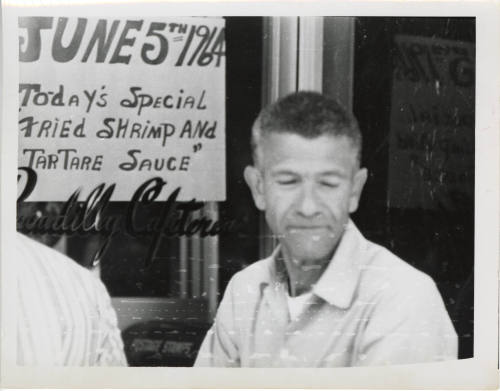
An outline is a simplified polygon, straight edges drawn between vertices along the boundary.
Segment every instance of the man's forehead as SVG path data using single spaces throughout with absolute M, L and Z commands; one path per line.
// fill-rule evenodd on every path
M 281 144 L 291 142 L 297 142 L 301 144 L 307 144 L 311 145 L 320 142 L 320 143 L 337 144 L 350 144 L 352 148 L 354 146 L 350 138 L 346 135 L 341 134 L 337 135 L 333 134 L 322 134 L 315 137 L 306 137 L 298 133 L 285 130 L 278 130 L 276 131 L 269 131 L 263 133 L 259 144 L 266 146 L 270 146 L 274 147 Z
M 313 138 L 307 138 L 297 134 L 286 132 L 275 132 L 266 135 L 261 139 L 257 151 L 257 155 L 261 168 L 283 164 L 298 165 L 304 164 L 325 166 L 334 165 L 351 166 L 356 161 L 357 155 L 357 150 L 350 139 L 346 136 L 342 135 L 338 136 L 334 135 L 323 135 Z
M 301 161 L 287 161 L 265 166 L 262 171 L 267 176 L 277 178 L 290 176 L 294 177 L 311 178 L 311 179 L 318 178 L 328 179 L 329 178 L 333 179 L 337 178 L 342 179 L 350 177 L 353 171 L 353 165 L 345 166 L 328 162 L 308 162 L 305 164 Z

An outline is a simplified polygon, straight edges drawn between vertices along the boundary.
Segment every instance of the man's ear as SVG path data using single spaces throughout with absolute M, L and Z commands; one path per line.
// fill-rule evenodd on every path
M 349 213 L 353 213 L 357 210 L 362 191 L 364 186 L 366 182 L 368 173 L 366 168 L 360 168 L 355 174 L 353 178 L 353 185 L 351 191 L 349 203 Z
M 247 166 L 244 171 L 244 177 L 246 182 L 250 189 L 256 206 L 259 210 L 264 211 L 265 209 L 264 185 L 262 176 L 260 170 L 253 166 Z

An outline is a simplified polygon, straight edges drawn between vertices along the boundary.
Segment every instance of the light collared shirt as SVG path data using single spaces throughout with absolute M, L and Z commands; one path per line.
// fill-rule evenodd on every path
M 365 239 L 351 220 L 331 261 L 312 290 L 313 296 L 299 316 L 291 319 L 287 304 L 287 286 L 286 270 L 279 257 L 279 248 L 268 258 L 255 263 L 234 275 L 229 283 L 217 313 L 216 320 L 206 336 L 196 360 L 195 366 L 268 367 L 331 367 L 384 365 L 418 363 L 457 359 L 457 336 L 440 295 L 432 279 L 403 261 L 384 248 Z
M 123 344 L 117 324 L 116 315 L 111 305 L 110 298 L 102 282 L 88 271 L 66 256 L 21 234 L 17 234 L 15 267 L 17 276 L 16 308 L 17 316 L 17 364 L 36 366 L 115 366 L 128 365 L 123 350 Z

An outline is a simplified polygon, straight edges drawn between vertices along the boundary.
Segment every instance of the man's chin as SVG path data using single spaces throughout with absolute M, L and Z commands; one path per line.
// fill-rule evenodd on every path
M 288 246 L 288 256 L 295 264 L 313 267 L 314 265 L 321 266 L 326 262 L 330 261 L 330 260 L 333 255 L 333 249 L 329 248 L 322 249 L 317 246 L 313 246 L 316 248 L 312 248 L 311 243 L 305 244 L 301 247 L 297 242 L 292 246 Z

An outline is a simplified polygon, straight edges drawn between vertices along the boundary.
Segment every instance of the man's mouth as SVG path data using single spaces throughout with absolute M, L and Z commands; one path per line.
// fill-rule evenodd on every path
M 324 232 L 329 230 L 328 226 L 322 225 L 302 225 L 300 226 L 292 226 L 288 227 L 288 232 L 291 234 L 305 234 L 324 233 Z

